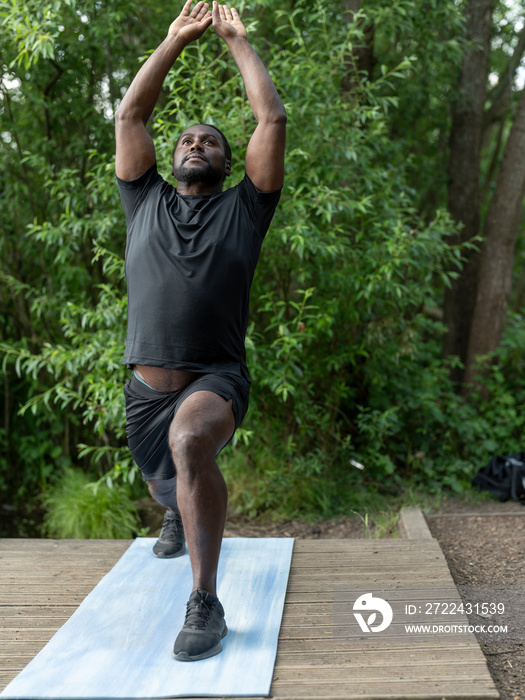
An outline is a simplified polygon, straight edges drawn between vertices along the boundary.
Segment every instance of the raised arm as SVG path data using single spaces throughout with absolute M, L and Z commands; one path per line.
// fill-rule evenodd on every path
M 245 168 L 247 174 L 258 189 L 264 192 L 274 191 L 282 187 L 284 176 L 284 165 L 286 122 L 286 114 L 285 109 L 271 78 L 261 60 L 247 40 L 247 32 L 236 10 L 213 2 L 213 27 L 216 32 L 226 43 L 234 59 L 241 74 L 251 108 L 257 122 L 257 126 L 251 138 L 247 149 Z
M 146 129 L 146 124 L 152 113 L 161 90 L 166 75 L 186 45 L 200 37 L 212 22 L 211 13 L 208 9 L 208 3 L 200 2 L 191 10 L 192 0 L 187 0 L 178 18 L 171 24 L 166 38 L 142 66 L 125 95 L 115 115 L 116 143 L 116 175 L 123 180 L 130 181 L 137 178 L 155 163 L 155 151 L 153 141 Z

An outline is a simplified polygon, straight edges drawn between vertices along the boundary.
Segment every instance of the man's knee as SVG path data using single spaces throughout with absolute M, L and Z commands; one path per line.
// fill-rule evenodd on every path
M 184 478 L 183 474 L 190 474 L 215 464 L 215 457 L 231 437 L 235 427 L 235 421 L 232 409 L 232 400 L 226 400 L 213 392 L 201 391 L 192 394 L 184 401 L 171 424 L 169 434 L 169 446 L 178 474 Z
M 184 470 L 215 457 L 215 446 L 211 435 L 211 431 L 207 430 L 205 425 L 197 426 L 185 426 L 179 427 L 173 424 L 169 436 L 169 443 L 173 458 L 177 469 Z

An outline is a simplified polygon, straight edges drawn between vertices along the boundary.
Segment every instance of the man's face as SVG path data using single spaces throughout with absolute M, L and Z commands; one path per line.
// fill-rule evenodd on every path
M 229 175 L 231 170 L 231 162 L 226 159 L 222 140 L 219 133 L 211 127 L 204 125 L 196 125 L 185 130 L 179 140 L 174 151 L 173 174 L 178 182 L 183 182 L 188 185 L 199 183 L 208 186 L 213 186 L 223 182 L 225 177 Z

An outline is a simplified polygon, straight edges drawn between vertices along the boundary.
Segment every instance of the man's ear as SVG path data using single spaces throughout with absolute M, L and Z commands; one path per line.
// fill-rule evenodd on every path
M 229 177 L 231 174 L 231 161 L 227 159 L 225 161 L 225 177 Z

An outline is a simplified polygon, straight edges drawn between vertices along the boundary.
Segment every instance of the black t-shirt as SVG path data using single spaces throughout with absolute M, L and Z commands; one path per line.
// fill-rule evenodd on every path
M 117 179 L 127 223 L 126 274 L 128 293 L 128 333 L 123 363 L 129 366 L 136 364 L 201 372 L 227 371 L 245 375 L 245 337 L 248 320 L 250 288 L 263 241 L 280 197 L 280 192 L 260 193 L 247 176 L 235 187 L 212 196 L 182 196 L 160 176 L 155 165 L 136 180 L 129 182 Z

